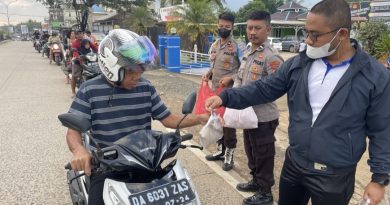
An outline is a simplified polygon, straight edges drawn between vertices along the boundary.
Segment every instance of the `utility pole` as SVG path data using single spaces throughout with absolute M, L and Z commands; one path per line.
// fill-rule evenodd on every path
M 7 4 L 5 4 L 6 6 L 6 13 L 7 17 L 8 27 L 10 27 L 10 23 L 9 19 L 10 21 L 9 10 L 9 5 L 16 2 L 18 0 L 13 0 L 15 1 L 12 1 Z

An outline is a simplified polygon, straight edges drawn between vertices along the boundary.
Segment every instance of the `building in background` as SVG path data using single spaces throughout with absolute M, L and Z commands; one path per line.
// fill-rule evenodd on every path
M 49 24 L 52 30 L 53 29 L 59 29 L 64 23 L 64 13 L 62 8 L 58 7 L 59 8 L 49 8 Z
M 386 23 L 388 25 L 390 25 L 390 1 L 385 1 L 381 0 L 383 1 L 371 1 L 370 6 L 370 10 L 368 15 L 370 21 L 382 21 Z

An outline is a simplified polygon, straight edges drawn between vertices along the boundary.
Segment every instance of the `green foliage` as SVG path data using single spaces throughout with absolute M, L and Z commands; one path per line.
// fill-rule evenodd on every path
M 30 32 L 33 31 L 34 28 L 39 28 L 37 29 L 41 28 L 41 22 L 40 22 L 33 20 L 29 19 L 31 20 L 26 21 L 28 22 L 23 22 L 16 25 L 17 28 L 20 29 L 20 25 L 27 25 L 28 28 Z
M 367 24 L 361 27 L 358 31 L 358 39 L 363 42 L 363 46 L 367 52 L 371 55 L 376 56 L 376 51 L 375 46 L 379 40 L 380 40 L 382 35 L 386 34 L 389 30 L 387 25 L 382 22 L 368 22 Z
M 265 6 L 265 5 L 262 0 L 253 0 L 239 9 L 236 14 L 236 22 L 246 22 L 247 20 L 247 16 L 251 13 L 256 10 L 267 10 Z
M 146 8 L 148 4 L 148 0 L 108 0 L 110 1 L 104 0 L 82 0 L 83 4 L 76 4 L 77 0 L 35 0 L 51 8 L 59 8 L 64 5 L 71 6 L 76 10 L 77 16 L 76 18 L 81 30 L 85 30 L 87 25 L 89 8 L 95 4 L 104 6 L 115 10 L 124 17 L 126 13 L 131 13 L 133 8 L 140 7 L 144 7 Z
M 290 2 L 294 2 L 301 5 L 306 1 L 304 0 L 285 0 L 286 3 Z
M 383 34 L 379 40 L 375 43 L 375 57 L 379 59 L 384 56 L 390 56 L 390 34 L 388 33 L 384 34 Z
M 264 3 L 266 10 L 270 12 L 272 14 L 276 12 L 277 12 L 277 8 L 284 4 L 283 0 L 263 0 L 262 2 Z
M 177 5 L 182 3 L 182 0 L 160 0 L 160 7 L 165 7 L 169 5 Z M 225 0 L 206 0 L 210 3 L 214 3 L 220 6 L 221 8 L 222 6 L 222 4 L 225 3 Z M 184 0 L 185 3 L 187 3 L 187 0 Z
M 217 13 L 213 11 L 217 11 L 216 7 L 219 7 L 215 4 L 211 3 L 207 0 L 188 0 L 187 3 L 188 6 L 183 6 L 179 7 L 178 11 L 174 13 L 174 16 L 178 17 L 180 20 L 168 23 L 167 28 L 168 30 L 173 27 L 177 28 L 177 33 L 180 35 L 187 36 L 191 42 L 191 48 L 196 42 L 200 51 L 202 49 L 205 43 L 204 38 L 206 33 L 212 32 L 216 31 Z
M 131 30 L 141 35 L 142 35 L 146 34 L 147 28 L 155 26 L 156 22 L 153 17 L 153 15 L 151 11 L 145 7 L 137 7 L 133 9 L 133 10 L 125 20 L 125 24 L 129 26 L 130 30 Z

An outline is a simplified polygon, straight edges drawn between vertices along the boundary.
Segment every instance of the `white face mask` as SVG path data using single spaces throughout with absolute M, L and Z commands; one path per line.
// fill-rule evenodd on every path
M 327 43 L 320 47 L 313 47 L 309 45 L 307 45 L 306 54 L 309 58 L 313 59 L 317 59 L 330 56 L 331 55 L 336 51 L 339 46 L 341 42 L 341 40 L 339 43 L 333 50 L 329 51 L 331 44 L 337 35 L 339 31 L 338 31 L 331 41 Z

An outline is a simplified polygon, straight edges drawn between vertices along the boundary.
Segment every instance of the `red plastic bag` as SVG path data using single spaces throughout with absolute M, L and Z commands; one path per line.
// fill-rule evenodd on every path
M 201 83 L 197 97 L 197 100 L 195 106 L 195 114 L 201 114 L 208 113 L 207 109 L 206 111 L 205 103 L 208 98 L 213 96 L 217 95 L 222 92 L 223 89 L 220 85 L 217 90 L 214 93 L 212 90 L 209 86 L 208 82 L 201 81 L 203 82 Z M 219 116 L 223 117 L 225 111 L 225 107 L 220 107 L 215 111 Z

